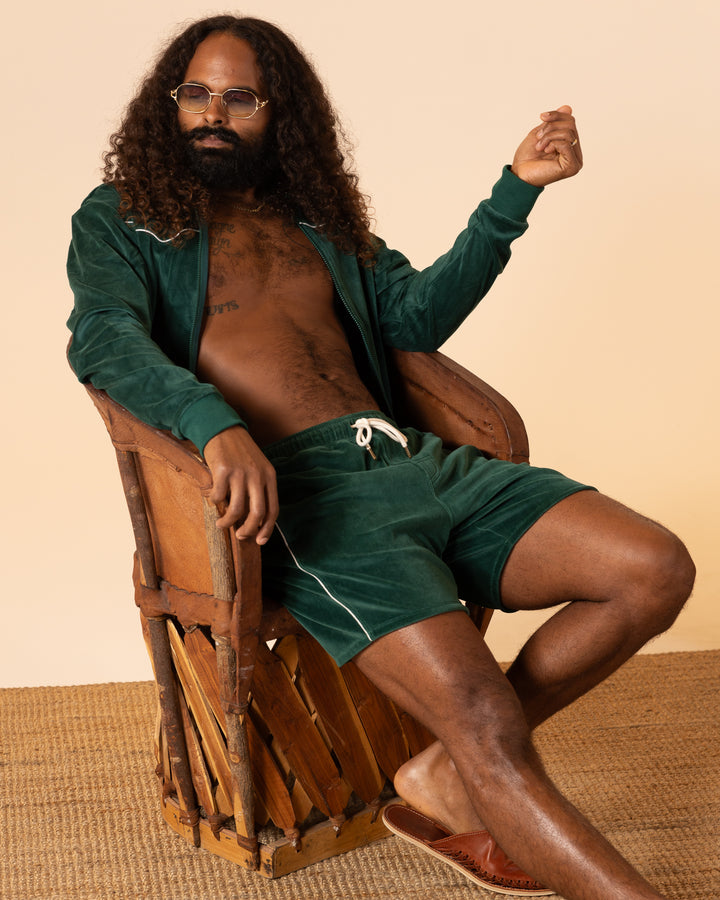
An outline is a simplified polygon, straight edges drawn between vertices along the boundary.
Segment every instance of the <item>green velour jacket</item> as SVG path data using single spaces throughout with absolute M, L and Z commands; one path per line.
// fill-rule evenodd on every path
M 100 388 L 146 423 L 192 441 L 201 450 L 214 435 L 229 427 L 244 424 L 240 413 L 229 405 L 214 386 L 198 380 L 195 374 L 208 278 L 208 229 L 202 223 L 180 247 L 118 216 L 118 194 L 112 185 L 101 185 L 90 194 L 73 218 L 73 234 L 68 260 L 68 275 L 76 301 L 68 323 L 73 336 L 68 359 L 79 379 Z M 387 347 L 419 351 L 438 350 L 484 296 L 509 259 L 511 242 L 526 230 L 528 216 L 541 190 L 522 182 L 506 166 L 490 197 L 479 205 L 450 250 L 425 270 L 415 270 L 403 255 L 380 242 L 374 266 L 363 266 L 353 254 L 342 253 L 317 227 L 298 222 L 319 253 L 333 276 L 338 313 L 347 333 L 359 373 L 383 410 L 392 415 L 393 406 L 386 359 Z

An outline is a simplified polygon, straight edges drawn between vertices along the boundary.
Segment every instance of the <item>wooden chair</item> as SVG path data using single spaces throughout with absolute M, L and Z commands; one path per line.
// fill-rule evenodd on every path
M 392 796 L 392 777 L 399 766 L 434 740 L 431 734 L 374 688 L 351 661 L 340 669 L 286 611 L 261 593 L 260 549 L 216 528 L 217 508 L 207 499 L 211 488 L 210 472 L 193 446 L 140 422 L 103 392 L 87 387 L 115 446 L 136 542 L 134 573 L 135 595 L 157 682 L 159 703 L 156 754 L 163 816 L 172 828 L 198 846 L 272 878 L 387 835 L 378 814 L 381 803 Z M 399 421 L 437 433 L 449 444 L 473 443 L 488 454 L 517 462 L 528 460 L 526 432 L 517 411 L 497 392 L 441 354 L 395 353 Z M 479 628 L 486 629 L 490 612 L 477 607 L 470 612 Z

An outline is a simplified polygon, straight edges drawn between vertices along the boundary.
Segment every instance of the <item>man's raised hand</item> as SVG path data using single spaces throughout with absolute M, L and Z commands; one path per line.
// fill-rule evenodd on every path
M 553 111 L 541 114 L 542 124 L 532 130 L 517 149 L 512 166 L 512 171 L 523 180 L 538 187 L 543 187 L 549 184 L 575 175 L 582 168 L 583 160 L 576 124 L 570 106 L 564 105 Z

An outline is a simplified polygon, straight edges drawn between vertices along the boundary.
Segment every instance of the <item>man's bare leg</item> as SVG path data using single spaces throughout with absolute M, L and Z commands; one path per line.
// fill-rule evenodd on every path
M 392 699 L 434 731 L 451 756 L 477 814 L 508 855 L 530 875 L 570 900 L 654 900 L 660 897 L 555 788 L 549 780 L 532 745 L 531 735 L 519 700 L 472 623 L 462 612 L 444 614 L 389 634 L 374 643 L 355 658 L 360 668 Z
M 581 492 L 558 504 L 537 522 L 518 543 L 509 558 L 500 583 L 504 602 L 513 609 L 543 609 L 570 601 L 532 635 L 507 673 L 532 729 L 602 681 L 654 637 L 670 627 L 692 589 L 694 567 L 683 545 L 667 530 L 595 492 Z M 396 790 L 411 805 L 457 832 L 483 827 L 465 793 L 452 761 L 438 743 L 408 763 L 396 774 Z M 580 595 L 589 598 L 582 601 L 572 600 Z
M 549 607 L 583 596 L 588 599 L 565 606 L 530 638 L 505 678 L 495 666 L 490 681 L 464 671 L 473 667 L 466 654 L 477 653 L 478 666 L 487 668 L 489 651 L 475 631 L 476 648 L 465 642 L 449 649 L 431 644 L 450 670 L 445 677 L 461 679 L 457 689 L 464 700 L 457 708 L 458 722 L 436 722 L 434 709 L 450 711 L 449 700 L 438 700 L 435 708 L 422 694 L 414 701 L 419 708 L 409 709 L 440 737 L 440 741 L 397 773 L 396 788 L 408 802 L 459 832 L 487 827 L 510 856 L 533 875 L 570 897 L 658 897 L 557 792 L 546 778 L 529 739 L 530 729 L 607 677 L 652 637 L 669 627 L 689 594 L 694 570 L 683 545 L 667 531 L 596 493 L 582 492 L 557 505 L 528 532 L 513 551 L 503 576 L 502 587 L 505 604 L 522 609 Z M 426 671 L 411 675 L 396 664 L 408 651 L 388 646 L 390 641 L 403 641 L 416 650 L 451 615 L 437 618 L 383 638 L 357 658 L 363 670 L 402 705 L 406 705 L 393 691 L 403 692 L 440 675 L 429 644 L 418 656 Z M 571 893 L 537 865 L 539 849 L 532 844 L 544 834 L 556 835 L 561 858 L 575 838 L 580 893 Z M 484 742 L 509 749 L 503 764 L 514 787 L 498 789 L 505 779 L 489 774 Z M 607 851 L 615 861 L 611 866 L 611 884 L 597 879 L 592 887 L 582 883 L 589 873 L 579 874 L 585 865 L 608 864 Z M 504 722 L 501 706 L 494 708 L 500 684 L 513 698 L 517 711 Z M 399 685 L 383 684 L 380 655 L 392 660 L 393 677 L 402 671 Z M 550 806 L 523 810 L 516 788 L 527 777 L 519 773 L 530 773 L 525 804 L 533 807 L 540 800 Z M 467 693 L 483 708 L 477 719 L 472 715 Z M 586 851 L 599 855 L 593 864 L 581 858 Z M 513 753 L 525 740 L 528 744 L 516 760 Z M 571 830 L 562 835 L 556 816 Z M 511 741 L 503 734 L 506 726 L 516 735 Z M 517 747 L 513 742 L 521 732 L 524 736 Z M 443 739 L 444 729 L 450 729 L 453 736 Z M 639 879 L 632 892 L 627 885 Z
M 545 608 L 571 600 L 531 636 L 507 675 L 520 699 L 531 729 L 575 700 L 619 668 L 644 645 L 672 625 L 692 590 L 696 570 L 684 545 L 666 529 L 602 495 L 584 491 L 567 499 L 548 512 L 521 540 L 511 554 L 501 580 L 501 594 L 509 607 L 521 610 Z

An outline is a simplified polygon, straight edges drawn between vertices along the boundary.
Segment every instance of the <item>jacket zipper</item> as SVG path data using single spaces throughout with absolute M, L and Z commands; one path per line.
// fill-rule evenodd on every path
M 207 288 L 207 271 L 203 279 L 203 273 L 207 265 L 204 250 L 204 242 L 206 233 L 201 225 L 198 237 L 197 266 L 197 286 L 196 307 L 191 329 L 188 350 L 188 360 L 191 365 L 193 374 L 197 374 L 197 359 L 199 346 L 200 328 L 202 321 L 203 309 Z
M 380 379 L 380 366 L 378 361 L 368 342 L 366 335 L 357 317 L 351 307 L 346 296 L 341 288 L 337 277 L 332 265 L 324 251 L 315 239 L 315 232 L 313 227 L 307 223 L 297 223 L 309 239 L 315 248 L 329 272 L 336 291 L 347 312 L 360 334 L 368 356 L 377 374 L 378 379 Z

